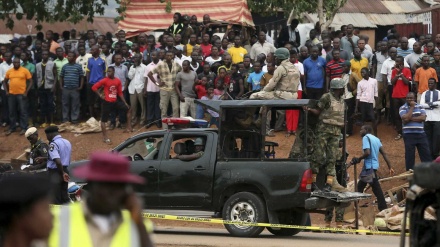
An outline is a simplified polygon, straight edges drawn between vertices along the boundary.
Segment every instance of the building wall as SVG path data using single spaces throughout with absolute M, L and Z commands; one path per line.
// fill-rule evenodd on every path
M 375 29 L 367 29 L 363 30 L 360 30 L 360 35 L 367 35 L 369 37 L 369 41 L 368 43 L 373 49 L 374 51 L 375 47 L 376 41 Z
M 438 8 L 431 10 L 431 16 L 432 30 L 432 34 L 433 36 L 440 33 L 440 9 Z
M 395 27 L 397 31 L 400 35 L 400 37 L 409 37 L 412 32 L 416 33 L 419 35 L 428 33 L 427 32 L 427 25 L 423 25 L 423 23 L 407 23 L 405 24 L 396 24 Z

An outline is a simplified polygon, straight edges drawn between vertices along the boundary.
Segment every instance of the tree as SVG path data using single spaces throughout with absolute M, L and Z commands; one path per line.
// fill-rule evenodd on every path
M 280 0 L 248 0 L 248 5 L 250 10 L 262 14 L 273 14 L 281 8 L 285 10 L 287 16 L 290 12 L 291 9 L 296 15 L 298 17 L 303 13 L 309 12 L 310 13 L 317 13 L 318 15 L 320 25 L 322 30 L 327 29 L 331 24 L 337 12 L 348 0 Z
M 37 22 L 36 29 L 41 31 L 42 27 L 41 22 L 47 22 L 49 23 L 66 21 L 68 22 L 77 23 L 86 18 L 88 22 L 93 22 L 94 15 L 100 15 L 104 14 L 104 7 L 108 5 L 108 0 L 1 0 L 0 5 L 0 19 L 6 20 L 6 27 L 12 29 L 14 26 L 13 14 L 19 21 L 23 18 L 30 20 L 34 18 Z M 124 13 L 129 0 L 116 0 L 120 7 L 115 10 L 121 15 L 115 18 L 115 23 L 124 18 Z

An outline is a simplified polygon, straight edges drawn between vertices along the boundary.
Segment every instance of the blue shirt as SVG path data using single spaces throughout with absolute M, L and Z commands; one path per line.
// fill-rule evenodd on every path
M 80 80 L 84 73 L 81 65 L 75 63 L 73 64 L 67 63 L 62 67 L 60 77 L 64 78 L 63 79 L 63 87 L 69 89 L 75 89 L 79 87 L 80 85 Z
M 261 71 L 260 72 L 260 73 L 253 72 L 250 74 L 249 75 L 247 82 L 252 85 L 252 90 L 259 90 L 261 88 L 260 83 L 260 81 L 265 72 Z
M 419 134 L 424 133 L 424 122 L 417 122 L 411 121 L 407 123 L 402 123 L 402 130 L 403 134 Z M 413 112 L 412 117 L 416 117 L 422 115 L 426 115 L 426 111 L 423 109 L 421 105 L 417 104 L 416 104 L 413 110 Z M 400 118 L 408 112 L 410 108 L 406 102 L 404 105 L 400 107 L 399 112 Z
M 368 149 L 370 149 L 370 155 L 366 158 L 364 160 L 364 165 L 365 169 L 370 169 L 372 168 L 376 170 L 379 168 L 379 158 L 378 160 L 379 154 L 379 150 L 382 146 L 380 139 L 375 136 L 371 134 L 366 134 L 362 139 L 362 146 L 363 150 Z
M 87 63 L 87 71 L 90 71 L 89 82 L 87 83 L 94 84 L 104 78 L 104 74 L 106 70 L 106 66 L 105 61 L 101 58 L 99 57 L 95 59 L 93 56 L 91 59 L 90 57 Z
M 325 59 L 320 56 L 315 60 L 312 60 L 311 57 L 308 58 L 304 60 L 303 64 L 304 68 L 304 72 L 306 75 L 306 88 L 312 88 L 321 89 L 324 87 L 324 83 L 325 79 L 324 74 L 326 62 Z
M 124 88 L 126 81 L 128 77 L 128 69 L 126 65 L 121 64 L 118 66 L 114 63 L 112 64 L 110 64 L 109 67 L 113 67 L 115 68 L 115 72 L 114 76 L 119 79 L 120 79 L 123 89 Z
M 398 49 L 397 47 L 397 55 L 399 56 L 403 56 L 405 59 L 405 57 L 413 52 L 413 49 L 409 48 L 406 50 L 404 50 L 399 47 Z
M 56 164 L 54 160 L 55 159 L 59 158 L 61 160 L 61 164 L 66 167 L 70 164 L 71 156 L 71 149 L 72 151 L 71 143 L 67 140 L 63 138 L 59 135 L 58 135 L 53 138 L 53 139 L 49 144 L 49 155 L 47 163 L 47 168 L 50 169 L 55 169 L 57 168 Z

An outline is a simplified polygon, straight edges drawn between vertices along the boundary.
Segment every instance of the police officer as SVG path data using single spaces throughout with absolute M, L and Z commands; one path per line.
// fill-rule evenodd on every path
M 35 127 L 31 127 L 30 129 L 29 127 L 25 133 L 25 136 L 30 143 L 31 145 L 31 149 L 28 164 L 31 165 L 24 170 L 29 171 L 33 171 L 42 170 L 42 169 L 46 170 L 46 165 L 48 158 L 48 151 L 49 149 L 47 144 L 42 141 L 39 137 L 37 129 Z
M 336 161 L 340 157 L 339 144 L 339 137 L 341 134 L 341 130 L 344 126 L 344 118 L 345 104 L 343 96 L 345 82 L 340 78 L 333 78 L 330 83 L 330 92 L 323 95 L 318 102 L 316 110 L 304 105 L 303 109 L 319 116 L 319 122 L 316 128 L 316 138 L 314 142 L 313 155 L 311 158 L 311 164 L 313 181 L 312 188 L 313 191 L 318 191 L 319 189 L 316 183 L 317 174 L 319 173 L 320 167 L 325 167 L 327 178 L 323 190 L 326 192 L 335 191 L 342 192 L 347 190 L 335 180 L 336 173 L 335 169 Z
M 290 54 L 287 48 L 278 48 L 275 52 L 274 57 L 275 55 L 277 66 L 278 66 L 274 73 L 273 78 L 269 80 L 269 82 L 260 92 L 254 93 L 250 96 L 250 99 L 297 99 L 297 94 L 298 88 L 300 81 L 300 73 L 298 69 L 295 65 L 290 62 Z
M 71 158 L 71 149 L 72 151 L 71 143 L 67 140 L 61 137 L 58 131 L 58 126 L 50 126 L 45 129 L 46 136 L 49 141 L 49 155 L 47 165 L 48 172 L 52 183 L 53 182 L 54 204 L 63 204 L 69 202 L 68 191 L 68 185 L 69 177 L 67 167 L 69 166 Z
M 203 156 L 204 152 L 204 147 L 205 147 L 204 143 L 204 139 L 200 137 L 199 137 L 195 139 L 194 144 L 195 148 L 195 152 L 193 154 L 183 155 L 178 155 L 175 157 L 183 161 L 192 161 L 197 159 Z

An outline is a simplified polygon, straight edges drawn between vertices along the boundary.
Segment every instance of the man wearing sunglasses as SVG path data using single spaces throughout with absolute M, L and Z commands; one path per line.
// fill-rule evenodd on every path
M 31 147 L 28 164 L 31 165 L 24 170 L 29 171 L 35 171 L 46 170 L 48 156 L 48 152 L 49 148 L 47 144 L 40 139 L 42 138 L 39 137 L 37 129 L 34 127 L 32 127 L 26 130 L 25 136 L 30 143 Z

